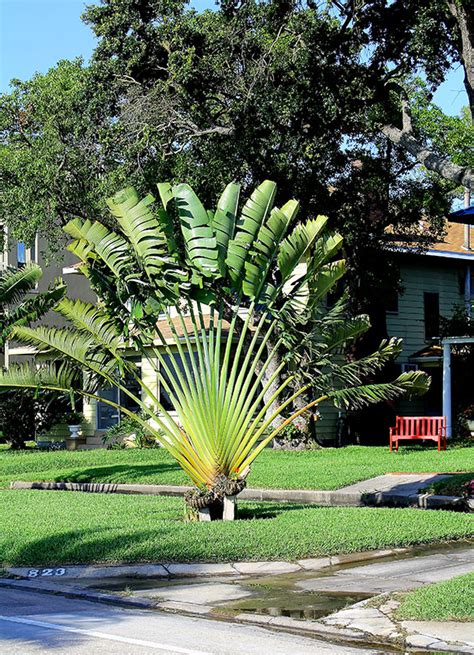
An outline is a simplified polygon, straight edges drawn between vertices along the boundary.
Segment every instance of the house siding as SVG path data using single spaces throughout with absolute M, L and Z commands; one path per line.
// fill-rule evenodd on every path
M 421 260 L 421 256 L 416 258 L 403 260 L 400 265 L 401 280 L 404 292 L 399 296 L 399 305 L 397 313 L 387 312 L 386 322 L 388 335 L 403 338 L 403 352 L 396 362 L 401 363 L 408 363 L 410 356 L 430 343 L 425 338 L 424 307 L 424 292 L 430 292 L 439 293 L 439 307 L 441 316 L 450 317 L 455 307 L 464 303 L 463 285 L 466 265 L 455 261 L 437 260 L 426 257 Z
M 400 271 L 403 290 L 399 297 L 397 313 L 387 312 L 386 321 L 388 335 L 403 338 L 403 350 L 396 362 L 401 365 L 410 363 L 410 357 L 430 344 L 432 340 L 425 339 L 424 295 L 426 292 L 437 293 L 439 297 L 439 314 L 448 319 L 456 307 L 464 304 L 464 285 L 467 263 L 461 260 L 440 258 L 418 255 L 406 255 L 400 258 Z M 432 392 L 430 405 L 428 408 L 426 396 L 410 399 L 401 399 L 396 406 L 396 413 L 402 415 L 423 415 L 435 412 L 440 414 L 442 410 L 441 392 L 434 399 Z M 422 367 L 428 372 L 440 376 L 440 363 L 430 362 Z M 433 400 L 436 404 L 433 410 Z

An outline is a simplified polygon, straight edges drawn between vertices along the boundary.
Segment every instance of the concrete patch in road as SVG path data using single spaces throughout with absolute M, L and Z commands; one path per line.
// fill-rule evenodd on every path
M 158 587 L 151 590 L 141 590 L 136 592 L 137 595 L 154 598 L 159 601 L 170 601 L 200 605 L 210 605 L 230 601 L 238 600 L 252 595 L 252 593 L 237 584 L 215 583 L 202 584 L 189 584 L 183 585 Z

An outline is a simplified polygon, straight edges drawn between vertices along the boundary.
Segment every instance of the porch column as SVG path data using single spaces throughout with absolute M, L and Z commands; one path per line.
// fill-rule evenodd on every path
M 446 416 L 446 434 L 447 438 L 452 438 L 452 418 L 451 395 L 451 346 L 449 342 L 443 342 L 443 415 Z

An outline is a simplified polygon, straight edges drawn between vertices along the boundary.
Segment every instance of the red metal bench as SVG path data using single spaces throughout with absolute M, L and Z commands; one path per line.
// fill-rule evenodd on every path
M 419 417 L 404 417 L 396 416 L 396 426 L 390 428 L 390 451 L 393 451 L 393 443 L 397 452 L 399 440 L 406 440 L 423 439 L 435 441 L 438 445 L 438 452 L 442 449 L 446 450 L 446 416 L 436 417 L 427 416 Z

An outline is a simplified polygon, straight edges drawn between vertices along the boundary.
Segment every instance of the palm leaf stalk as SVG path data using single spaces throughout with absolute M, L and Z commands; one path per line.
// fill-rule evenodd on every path
M 268 366 L 274 353 L 262 359 L 265 346 L 276 324 L 276 320 L 262 316 L 253 331 L 249 346 L 247 331 L 251 329 L 254 309 L 247 310 L 246 329 L 236 333 L 235 324 L 225 321 L 222 310 L 213 310 L 210 320 L 206 323 L 202 306 L 198 304 L 191 308 L 192 335 L 179 336 L 169 312 L 165 313 L 168 323 L 175 333 L 174 343 L 185 362 L 187 353 L 191 365 L 184 365 L 184 374 L 180 369 L 175 354 L 162 335 L 159 340 L 164 349 L 152 348 L 154 369 L 159 381 L 171 396 L 178 421 L 173 418 L 146 385 L 141 383 L 142 394 L 151 401 L 151 406 L 127 388 L 119 372 L 120 364 L 130 373 L 134 373 L 134 363 L 125 360 L 125 345 L 120 349 L 117 335 L 97 332 L 97 324 L 87 319 L 93 314 L 98 318 L 98 308 L 81 302 L 62 301 L 57 310 L 74 323 L 76 329 L 34 328 L 18 327 L 14 336 L 35 347 L 51 361 L 62 362 L 60 369 L 46 363 L 36 369 L 14 366 L 0 375 L 0 386 L 56 389 L 60 391 L 71 391 L 71 375 L 80 368 L 90 371 L 106 385 L 115 385 L 139 406 L 142 414 L 138 419 L 181 464 L 197 486 L 212 490 L 220 476 L 241 483 L 256 455 L 272 438 L 266 432 L 271 421 L 264 419 L 269 403 L 262 402 L 265 389 L 260 383 L 262 373 L 256 374 L 257 362 L 264 368 Z M 101 399 L 94 390 L 85 387 L 77 392 L 81 395 L 101 401 L 129 413 L 113 401 Z M 289 376 L 275 396 L 280 399 L 290 380 Z M 185 325 L 185 315 L 178 307 L 177 311 L 181 324 Z M 248 408 L 262 406 L 257 415 Z M 169 354 L 171 363 L 166 362 L 164 353 Z M 282 411 L 288 404 L 287 400 L 281 403 Z M 137 382 L 141 378 L 135 369 Z

